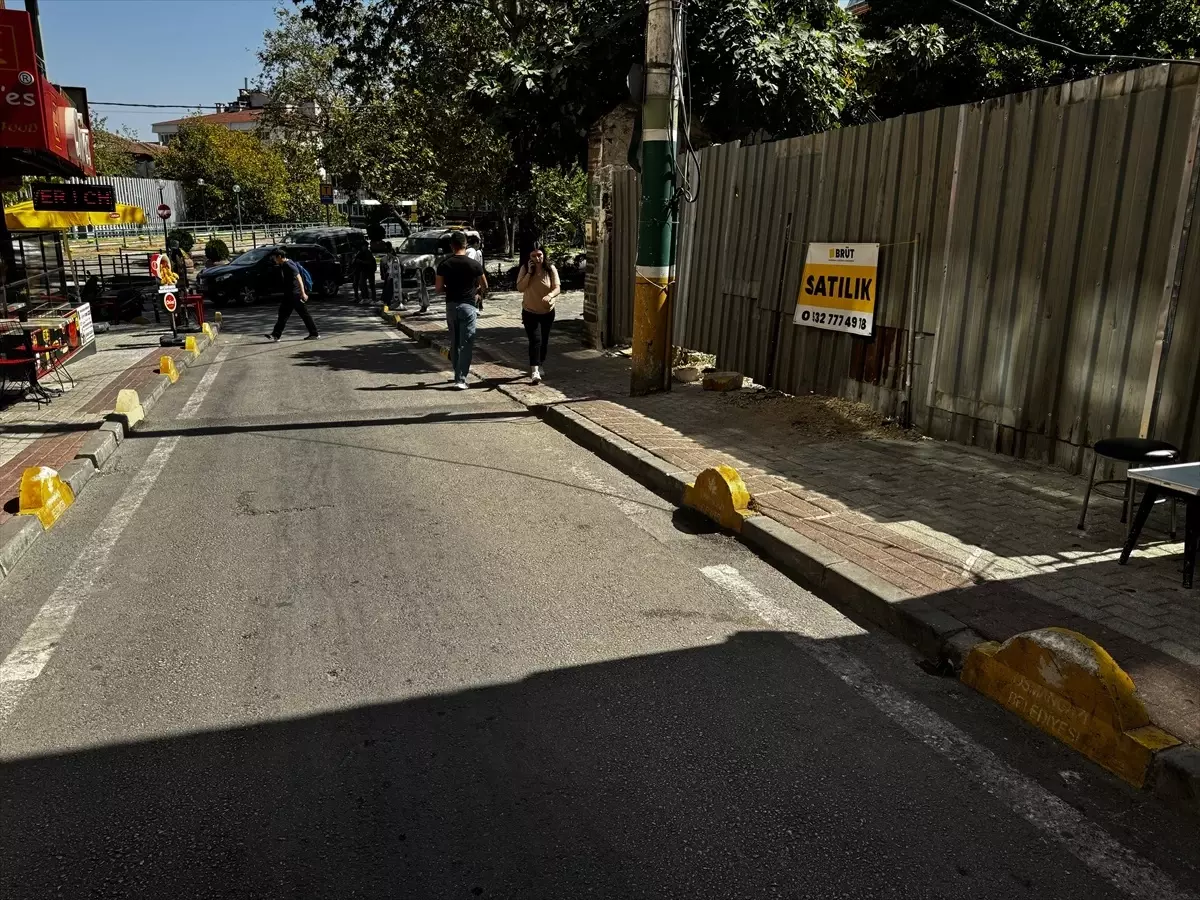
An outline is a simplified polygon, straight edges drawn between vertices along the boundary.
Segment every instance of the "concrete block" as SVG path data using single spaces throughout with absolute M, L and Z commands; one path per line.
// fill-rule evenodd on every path
M 11 572 L 17 562 L 34 542 L 40 538 L 44 530 L 39 519 L 33 516 L 22 516 L 18 515 L 0 525 L 0 570 L 6 576 Z
M 43 528 L 50 529 L 74 501 L 74 493 L 69 485 L 61 478 L 56 470 L 47 466 L 34 466 L 24 469 L 19 492 L 19 515 L 37 516 Z
M 674 369 L 672 374 L 675 380 L 681 383 L 694 383 L 701 380 L 702 374 L 700 368 L 693 366 L 681 366 Z
M 727 392 L 741 390 L 743 383 L 743 377 L 741 373 L 727 371 L 706 373 L 703 378 L 703 389 L 707 391 Z
M 171 384 L 178 382 L 179 374 L 173 356 L 165 354 L 160 357 L 160 361 L 159 372 L 168 378 Z
M 146 417 L 137 390 L 127 388 L 119 391 L 114 410 L 113 417 L 123 422 L 125 430 L 132 430 Z
M 1181 743 L 1173 736 L 1152 725 L 1131 679 L 1102 647 L 1081 634 L 1064 628 L 1045 628 L 1019 634 L 1000 644 L 988 641 L 972 649 L 961 674 L 962 681 L 1138 788 L 1143 786 L 1155 755 Z
M 1179 745 L 1156 754 L 1152 768 L 1152 788 L 1155 795 L 1169 804 L 1200 817 L 1200 749 L 1189 745 Z
M 750 495 L 738 471 L 731 466 L 719 466 L 703 470 L 697 478 L 695 484 L 689 486 L 684 497 L 684 504 L 702 513 L 723 527 L 736 532 L 741 532 L 745 519 L 757 514 L 750 510 Z
M 124 439 L 125 433 L 125 427 L 123 422 L 119 420 L 110 418 L 101 425 L 98 430 L 104 432 L 111 434 L 116 442 L 119 443 Z
M 70 486 L 73 494 L 77 497 L 87 483 L 98 470 L 90 459 L 84 458 L 76 458 L 64 465 L 59 471 L 59 477 Z
M 101 468 L 117 449 L 117 440 L 111 431 L 100 429 L 87 437 L 76 456 L 77 459 L 90 459 L 96 469 Z

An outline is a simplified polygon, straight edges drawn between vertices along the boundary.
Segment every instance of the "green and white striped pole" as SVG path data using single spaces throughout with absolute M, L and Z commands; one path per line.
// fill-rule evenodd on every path
M 669 289 L 672 279 L 674 260 L 674 221 L 676 126 L 671 93 L 675 35 L 672 0 L 650 0 L 646 28 L 645 88 L 642 117 L 642 198 L 634 293 L 631 395 L 637 396 L 669 388 L 670 325 Z

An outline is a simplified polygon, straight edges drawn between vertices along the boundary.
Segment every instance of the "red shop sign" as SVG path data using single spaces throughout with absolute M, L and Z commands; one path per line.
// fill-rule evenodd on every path
M 0 9 L 0 148 L 45 149 L 48 145 L 40 96 L 43 90 L 38 70 L 29 15 L 24 10 Z

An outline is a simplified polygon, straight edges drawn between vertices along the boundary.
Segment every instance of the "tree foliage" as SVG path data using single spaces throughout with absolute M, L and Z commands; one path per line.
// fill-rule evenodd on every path
M 283 155 L 263 142 L 255 133 L 233 131 L 200 121 L 182 124 L 178 135 L 157 163 L 161 176 L 184 182 L 190 209 L 212 220 L 231 221 L 236 220 L 238 203 L 233 187 L 239 184 L 241 212 L 243 222 L 290 221 L 315 218 L 319 202 L 318 180 L 315 172 L 291 171 Z
M 923 26 L 940 34 L 944 51 L 920 67 L 893 66 L 877 86 L 876 111 L 882 116 L 973 101 L 1143 65 L 1129 60 L 1087 60 L 1020 38 L 942 0 L 872 0 L 864 24 L 865 33 L 873 38 Z M 1200 4 L 1190 0 L 970 0 L 973 6 L 995 19 L 1028 34 L 1085 52 L 1185 59 L 1200 55 Z
M 129 145 L 134 136 L 108 131 L 106 118 L 97 116 L 92 119 L 93 158 L 97 175 L 116 177 L 133 177 L 137 175 L 136 161 Z

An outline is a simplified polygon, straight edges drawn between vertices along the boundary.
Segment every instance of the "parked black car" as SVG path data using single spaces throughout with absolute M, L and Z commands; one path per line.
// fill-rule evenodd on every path
M 348 273 L 352 271 L 352 261 L 362 248 L 369 248 L 369 242 L 366 232 L 360 229 L 342 226 L 321 227 L 317 226 L 292 232 L 284 237 L 284 242 L 291 244 L 315 244 L 325 248 L 338 258 L 344 271 Z
M 316 244 L 282 244 L 260 247 L 243 254 L 227 264 L 204 269 L 196 278 L 200 289 L 217 308 L 230 303 L 252 304 L 262 300 L 280 299 L 283 291 L 282 273 L 270 255 L 276 246 L 280 247 L 288 258 L 301 263 L 311 274 L 313 281 L 313 295 L 335 298 L 344 279 L 341 263 L 330 251 Z

